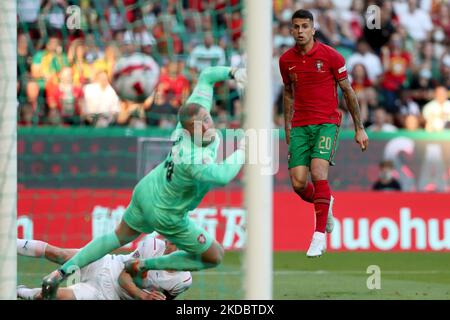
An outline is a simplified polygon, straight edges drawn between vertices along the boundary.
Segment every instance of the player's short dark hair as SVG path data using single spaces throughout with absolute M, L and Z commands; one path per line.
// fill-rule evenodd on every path
M 178 114 L 178 120 L 181 124 L 183 128 L 186 128 L 186 123 L 193 117 L 198 114 L 198 113 L 203 106 L 200 105 L 195 103 L 189 103 L 191 104 L 184 105 L 179 109 Z
M 312 21 L 310 22 L 314 22 L 314 18 L 311 12 L 307 10 L 301 9 L 298 10 L 293 13 L 291 20 L 292 21 L 297 18 L 304 19 L 308 19 Z

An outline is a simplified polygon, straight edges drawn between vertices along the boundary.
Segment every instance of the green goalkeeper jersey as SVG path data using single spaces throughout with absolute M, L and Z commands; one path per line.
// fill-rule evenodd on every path
M 150 205 L 159 212 L 174 215 L 184 216 L 189 211 L 195 209 L 207 192 L 215 186 L 223 186 L 232 180 L 239 172 L 244 162 L 245 153 L 239 149 L 234 152 L 221 163 L 216 163 L 217 153 L 220 143 L 220 138 L 217 133 L 213 142 L 206 147 L 198 147 L 186 133 L 179 123 L 173 136 L 176 140 L 169 154 L 164 161 L 149 173 L 143 180 L 148 189 L 148 200 Z M 213 100 L 213 89 L 215 83 L 229 79 L 230 67 L 211 67 L 206 69 L 200 74 L 198 83 L 186 103 L 196 103 L 210 111 Z
M 206 193 L 213 187 L 217 185 L 225 185 L 237 175 L 244 161 L 244 152 L 240 150 L 235 151 L 222 163 L 216 163 L 217 151 L 220 143 L 218 134 L 215 139 L 209 146 L 199 148 L 182 129 L 179 123 L 178 129 L 175 133 L 176 140 L 169 154 L 164 161 L 142 179 L 133 190 L 133 195 L 129 205 L 124 214 L 123 219 L 128 226 L 136 231 L 143 233 L 150 233 L 155 231 L 164 236 L 180 249 L 192 254 L 201 254 L 209 248 L 213 241 L 212 236 L 188 218 L 187 213 L 198 205 Z M 61 269 L 67 274 L 73 266 L 83 267 L 98 259 L 106 253 L 122 245 L 114 232 L 94 240 L 63 265 Z M 212 104 L 214 83 L 228 79 L 230 68 L 224 67 L 212 67 L 206 69 L 200 74 L 198 84 L 186 103 L 198 103 L 210 111 Z M 204 264 L 200 261 L 194 261 L 194 269 L 204 268 Z M 181 266 L 186 267 L 186 260 L 183 256 Z

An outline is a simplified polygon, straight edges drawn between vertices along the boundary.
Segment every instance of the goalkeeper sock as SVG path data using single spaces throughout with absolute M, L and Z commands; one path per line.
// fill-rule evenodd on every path
M 48 244 L 48 243 L 41 241 L 37 240 L 33 240 L 17 239 L 17 253 L 20 255 L 32 257 L 42 257 L 45 255 L 45 251 Z
M 93 262 L 101 258 L 112 251 L 121 247 L 119 240 L 114 232 L 104 235 L 94 239 L 83 248 L 74 256 L 63 265 L 60 269 L 64 275 L 71 274 L 76 267 L 80 269 Z
M 314 186 L 311 182 L 307 182 L 307 184 L 304 190 L 298 194 L 303 200 L 307 202 L 312 203 L 314 202 L 314 194 L 315 190 Z
M 195 271 L 215 267 L 216 265 L 214 264 L 202 262 L 200 255 L 192 254 L 182 251 L 178 250 L 168 255 L 161 256 L 156 258 L 150 258 L 143 261 L 142 262 L 144 270 L 165 270 L 188 271 Z
M 314 196 L 314 205 L 316 216 L 316 224 L 315 231 L 325 233 L 328 213 L 331 195 L 331 193 L 328 182 L 327 180 L 320 180 L 314 182 L 315 191 Z

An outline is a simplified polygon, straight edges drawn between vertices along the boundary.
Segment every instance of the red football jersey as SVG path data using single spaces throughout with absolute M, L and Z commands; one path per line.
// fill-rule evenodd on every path
M 321 43 L 319 41 L 315 41 L 313 48 L 303 56 L 296 46 L 288 50 L 280 57 L 279 64 L 280 70 L 283 80 L 285 86 L 293 85 L 294 99 L 294 113 L 291 123 L 292 127 L 302 126 L 316 124 L 330 123 L 340 125 L 341 119 L 341 115 L 338 109 L 338 101 L 337 82 L 347 78 L 347 73 L 345 61 L 341 54 L 331 47 Z

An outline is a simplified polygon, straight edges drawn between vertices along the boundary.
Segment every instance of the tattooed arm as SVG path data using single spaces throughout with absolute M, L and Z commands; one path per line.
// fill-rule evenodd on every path
M 338 82 L 341 89 L 342 89 L 343 93 L 346 103 L 348 109 L 352 117 L 355 128 L 355 140 L 360 146 L 362 151 L 365 151 L 367 149 L 369 140 L 367 135 L 365 131 L 363 123 L 361 122 L 360 109 L 356 95 L 352 88 L 348 78 L 346 78 Z

